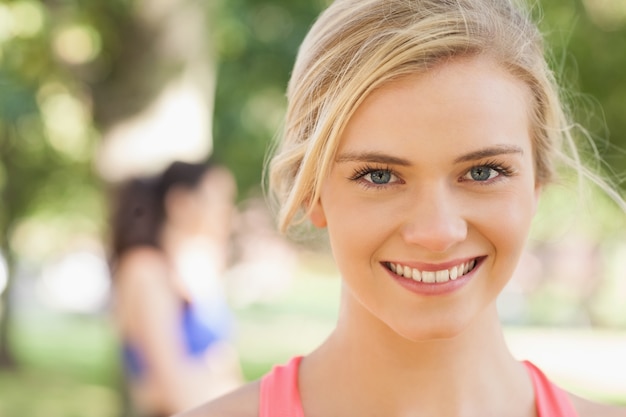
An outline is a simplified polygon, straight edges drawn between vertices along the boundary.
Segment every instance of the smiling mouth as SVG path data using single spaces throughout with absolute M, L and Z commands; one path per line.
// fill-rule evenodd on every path
M 432 283 L 443 283 L 456 280 L 471 272 L 480 262 L 483 258 L 476 258 L 447 269 L 432 271 L 424 271 L 404 265 L 390 262 L 384 262 L 383 264 L 388 270 L 401 277 L 413 280 L 417 282 Z

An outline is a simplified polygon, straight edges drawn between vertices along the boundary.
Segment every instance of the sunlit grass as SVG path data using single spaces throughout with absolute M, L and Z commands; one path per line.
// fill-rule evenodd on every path
M 119 394 L 114 388 L 102 385 L 90 384 L 73 376 L 64 375 L 63 369 L 45 370 L 29 368 L 16 373 L 0 373 L 0 416 L 5 417 L 114 417 L 120 416 L 121 402 Z

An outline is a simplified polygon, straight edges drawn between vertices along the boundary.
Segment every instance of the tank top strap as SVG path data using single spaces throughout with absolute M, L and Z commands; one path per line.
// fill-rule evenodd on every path
M 304 417 L 304 413 L 298 388 L 298 370 L 302 357 L 298 356 L 290 360 L 286 365 L 276 366 L 267 374 L 261 379 L 260 388 L 259 417 Z
M 272 371 L 264 376 L 261 381 L 260 392 L 259 417 L 305 417 L 298 388 L 298 370 L 302 357 L 293 357 L 286 365 L 275 366 Z M 539 417 L 579 417 L 572 404 L 566 392 L 555 385 L 535 366 L 530 361 L 522 361 L 528 371 L 533 385 L 537 410 Z
M 537 412 L 539 417 L 578 417 L 578 414 L 573 406 L 567 393 L 554 384 L 544 375 L 542 371 L 529 361 L 523 361 L 530 375 L 534 389 Z

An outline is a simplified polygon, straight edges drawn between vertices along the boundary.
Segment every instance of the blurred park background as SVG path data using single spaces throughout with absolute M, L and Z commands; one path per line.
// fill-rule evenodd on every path
M 130 175 L 156 172 L 173 159 L 200 160 L 211 154 L 234 170 L 239 186 L 240 254 L 227 277 L 230 298 L 239 322 L 237 343 L 246 377 L 252 380 L 292 355 L 305 353 L 328 334 L 336 316 L 339 280 L 326 251 L 317 244 L 295 244 L 277 236 L 262 197 L 261 174 L 266 150 L 280 126 L 285 103 L 284 90 L 298 45 L 326 0 L 2 0 L 0 12 L 0 417 L 115 417 L 127 415 L 116 338 L 110 317 L 110 288 L 106 253 L 109 188 Z M 582 204 L 575 186 L 566 182 L 547 191 L 524 260 L 499 302 L 510 346 L 517 356 L 535 361 L 562 385 L 594 399 L 626 404 L 626 216 L 601 193 L 590 187 Z M 626 138 L 626 0 L 544 0 L 535 9 L 553 52 L 552 62 L 576 116 L 606 163 L 598 167 L 626 190 Z

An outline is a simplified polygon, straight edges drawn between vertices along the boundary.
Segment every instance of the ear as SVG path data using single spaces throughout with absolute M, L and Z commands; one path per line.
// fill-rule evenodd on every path
M 322 203 L 319 197 L 314 203 L 309 205 L 309 210 L 310 210 L 308 215 L 309 219 L 313 225 L 319 228 L 323 228 L 327 226 L 327 223 Z

